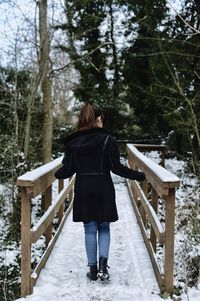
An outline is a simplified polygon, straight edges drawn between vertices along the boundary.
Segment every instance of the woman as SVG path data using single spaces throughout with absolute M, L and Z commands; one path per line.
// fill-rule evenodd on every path
M 67 137 L 64 142 L 65 148 L 65 155 L 63 161 L 63 165 L 55 174 L 56 178 L 61 179 L 70 177 L 76 172 L 76 178 L 74 191 L 73 214 L 73 222 L 83 222 L 85 233 L 85 245 L 88 262 L 90 270 L 86 275 L 92 280 L 97 280 L 98 276 L 102 280 L 109 279 L 107 267 L 107 262 L 109 253 L 110 237 L 110 222 L 114 222 L 118 220 L 117 210 L 115 200 L 115 189 L 111 178 L 110 171 L 118 175 L 132 180 L 143 181 L 145 178 L 145 174 L 131 169 L 121 164 L 119 152 L 114 138 L 103 128 L 103 116 L 102 111 L 98 108 L 89 104 L 87 104 L 82 107 L 77 125 L 77 130 Z M 98 243 L 99 264 L 99 268 L 97 268 L 97 245 Z

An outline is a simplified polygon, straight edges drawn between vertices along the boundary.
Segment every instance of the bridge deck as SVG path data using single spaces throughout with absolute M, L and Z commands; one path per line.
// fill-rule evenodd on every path
M 91 300 L 98 301 L 133 301 L 151 301 L 162 300 L 159 296 L 159 290 L 148 254 L 133 210 L 126 185 L 119 177 L 114 177 L 116 191 L 119 220 L 111 225 L 111 244 L 109 261 L 111 281 L 106 283 L 98 281 L 93 283 L 87 279 L 86 274 L 88 270 L 84 246 L 84 238 L 83 227 L 81 223 L 73 223 L 70 215 L 55 246 L 53 251 L 34 288 L 33 294 L 24 299 L 24 298 L 19 299 L 20 301 L 24 300 L 29 301 L 87 301 Z

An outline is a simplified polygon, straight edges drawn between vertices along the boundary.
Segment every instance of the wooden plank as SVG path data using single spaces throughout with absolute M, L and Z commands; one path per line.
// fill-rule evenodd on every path
M 30 279 L 31 273 L 31 237 L 30 233 L 31 223 L 31 198 L 26 188 L 21 188 L 21 296 L 24 297 L 30 294 L 31 294 L 31 283 Z
M 52 201 L 52 186 L 50 185 L 45 191 L 44 195 L 45 203 L 45 213 L 51 205 Z M 50 241 L 52 237 L 52 221 L 48 226 L 45 232 L 45 242 L 47 248 L 48 244 Z
M 158 195 L 152 186 L 151 200 L 151 204 L 157 216 L 158 202 Z M 150 236 L 151 243 L 155 253 L 156 253 L 156 246 L 157 240 L 155 232 L 152 226 L 151 225 Z
M 149 181 L 145 180 L 141 183 L 141 186 L 145 196 L 149 195 L 148 194 L 148 182 Z
M 62 204 L 58 212 L 58 224 L 60 224 L 62 220 L 63 216 L 64 208 L 63 204 Z M 63 179 L 59 179 L 58 182 L 58 192 L 59 194 L 62 190 L 64 186 L 64 181 Z
M 141 211 L 141 215 L 143 222 L 145 226 L 146 229 L 147 226 L 147 218 L 146 211 L 142 205 Z M 141 184 L 142 189 L 145 196 L 147 196 L 148 192 L 148 184 L 147 180 L 144 180 Z
M 55 169 L 48 173 L 48 174 L 41 177 L 37 180 L 34 182 L 33 183 L 33 194 L 34 198 L 36 196 L 47 189 L 55 180 L 55 173 L 57 169 L 56 167 Z
M 154 145 L 148 144 L 134 144 L 135 147 L 140 151 L 159 151 L 161 153 L 160 156 L 161 160 L 159 164 L 163 167 L 165 166 L 165 155 L 168 149 L 169 148 L 165 145 L 156 145 L 152 144 Z
M 135 170 L 136 168 L 134 158 L 129 156 L 128 161 L 128 163 L 130 167 L 131 168 Z
M 72 188 L 69 192 L 68 198 L 69 200 L 69 202 L 70 204 L 73 200 L 74 192 Z M 73 178 L 70 178 L 70 182 L 71 180 Z
M 54 204 L 52 204 L 49 208 L 44 214 L 38 222 L 31 230 L 31 239 L 32 243 L 35 243 L 41 236 L 44 233 L 48 226 L 52 221 L 55 215 L 60 207 L 63 203 L 66 198 L 67 194 L 72 190 L 74 184 L 75 178 L 75 176 L 73 176 L 66 188 L 61 191 L 57 197 L 57 199 Z
M 163 145 L 147 144 L 133 144 L 138 150 L 147 151 L 160 151 L 167 150 L 167 146 Z
M 47 250 L 44 253 L 40 261 L 37 266 L 33 272 L 31 276 L 31 286 L 33 287 L 37 281 L 38 278 L 41 271 L 44 267 L 47 261 L 58 238 L 67 218 L 70 213 L 73 206 L 73 202 L 71 202 L 71 203 L 63 217 L 63 218 L 55 234 L 52 239 L 49 243 Z
M 162 244 L 164 243 L 165 236 L 165 232 L 154 210 L 147 199 L 138 183 L 135 181 L 131 181 L 131 189 L 133 193 L 133 196 L 135 200 L 140 199 L 141 203 L 145 210 L 150 220 L 150 222 L 154 230 L 159 242 Z
M 168 187 L 164 187 L 160 186 L 160 183 L 156 182 L 156 179 L 150 174 L 149 173 L 144 167 L 143 169 L 144 174 L 145 172 L 146 177 L 149 181 L 150 183 L 155 189 L 160 197 L 162 198 L 168 195 L 169 189 Z M 129 162 L 128 160 L 130 168 L 137 170 L 138 170 L 138 168 L 135 163 L 134 158 L 133 156 L 129 157 Z M 140 168 L 142 169 L 141 166 Z
M 160 155 L 161 159 L 161 162 L 160 163 L 162 167 L 165 167 L 165 157 L 167 149 L 163 149 L 161 152 L 161 157 Z
M 43 192 L 54 182 L 55 178 L 54 174 L 58 168 L 57 166 L 56 168 L 49 172 L 49 173 L 42 176 L 38 179 L 33 182 L 31 181 L 23 181 L 18 179 L 17 182 L 17 186 L 26 187 L 32 187 L 33 195 L 33 197 L 35 197 L 39 194 Z
M 17 186 L 30 186 L 29 184 L 27 185 L 25 184 L 28 183 L 34 183 L 39 179 L 44 176 L 48 174 L 53 170 L 55 170 L 59 168 L 62 164 L 61 165 L 62 159 L 62 157 L 61 157 L 41 166 L 18 177 L 17 182 Z
M 127 150 L 130 157 L 134 158 L 135 161 L 137 166 L 145 173 L 147 178 L 154 188 L 157 190 L 153 182 L 152 181 L 156 183 L 159 188 L 159 185 L 161 189 L 166 189 L 170 188 L 177 187 L 180 185 L 180 181 L 178 177 L 177 177 L 167 170 L 161 166 L 151 160 L 138 151 L 133 145 L 127 144 Z M 166 195 L 164 191 L 163 195 Z
M 164 264 L 165 284 L 165 290 L 172 295 L 173 291 L 173 280 L 174 260 L 174 230 L 175 210 L 175 189 L 170 189 L 170 191 L 169 195 L 166 200 L 166 208 L 165 227 L 166 231 L 165 250 L 165 260 Z
M 34 197 L 43 192 L 52 184 L 55 179 L 55 172 L 62 166 L 61 162 L 61 158 L 59 158 L 55 160 L 42 166 L 19 177 L 18 178 L 16 184 L 21 187 L 32 187 L 33 194 L 33 198 Z
M 160 270 L 160 269 L 156 260 L 155 254 L 151 244 L 149 240 L 142 220 L 136 204 L 132 193 L 131 187 L 129 182 L 127 180 L 128 189 L 132 203 L 134 211 L 135 211 L 136 217 L 142 233 L 144 241 L 148 251 L 152 264 L 156 277 L 159 286 L 161 291 L 163 291 L 164 283 L 164 277 Z
M 162 198 L 168 195 L 169 189 L 168 187 L 162 187 L 161 185 L 161 181 L 159 184 L 156 180 L 156 178 L 154 178 L 153 174 L 150 173 L 148 169 L 144 166 L 139 166 L 141 170 L 145 173 L 146 177 L 157 192 L 160 197 Z M 132 169 L 136 169 L 136 165 L 134 164 L 133 166 L 134 159 L 133 155 L 129 153 L 129 162 L 130 166 Z M 137 163 L 138 165 L 138 162 Z

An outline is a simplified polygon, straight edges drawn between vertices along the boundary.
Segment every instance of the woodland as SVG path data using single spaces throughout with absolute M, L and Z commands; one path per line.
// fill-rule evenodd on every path
M 1 241 L 1 256 L 14 243 L 18 247 L 20 243 L 20 202 L 16 185 L 17 177 L 29 170 L 48 162 L 62 154 L 63 150 L 62 143 L 63 138 L 74 129 L 77 113 L 84 102 L 94 104 L 103 108 L 105 119 L 105 128 L 120 140 L 131 140 L 136 142 L 164 144 L 168 145 L 169 151 L 168 156 L 174 156 L 187 162 L 189 171 L 196 177 L 200 178 L 200 4 L 200 0 L 182 0 L 178 1 L 166 0 L 53 0 L 31 0 L 27 2 L 22 0 L 0 0 L 0 36 L 1 42 L 0 59 L 0 215 L 2 220 L 6 221 L 6 233 Z M 18 256 L 16 263 L 10 271 L 1 259 L 0 272 L 0 300 L 12 300 L 19 296 L 19 270 L 20 256 Z M 200 218 L 196 223 L 200 226 Z M 194 278 L 191 285 L 195 285 Z

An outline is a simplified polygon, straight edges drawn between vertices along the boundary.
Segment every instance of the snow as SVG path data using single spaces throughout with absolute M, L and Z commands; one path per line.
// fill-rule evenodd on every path
M 84 245 L 84 231 L 82 223 L 73 223 L 71 215 L 68 218 L 61 234 L 47 263 L 45 268 L 43 269 L 31 295 L 26 298 L 22 298 L 17 300 L 36 301 L 41 301 L 45 300 L 52 301 L 76 301 L 80 299 L 83 301 L 95 300 L 108 301 L 120 301 L 124 300 L 129 301 L 133 300 L 137 301 L 141 300 L 148 301 L 162 300 L 159 294 L 159 290 L 147 251 L 144 244 L 143 240 L 131 203 L 127 188 L 125 184 L 117 179 L 116 190 L 117 200 L 117 204 L 119 215 L 119 221 L 111 224 L 111 242 L 109 263 L 111 280 L 105 283 L 100 281 L 92 282 L 86 278 L 86 274 L 88 270 Z
M 15 259 L 16 261 L 16 257 L 19 253 L 17 249 L 7 249 L 4 251 L 5 252 L 4 257 L 4 265 L 6 266 L 13 265 L 17 265 L 17 261 L 16 263 Z M 1 254 L 3 254 L 3 252 L 1 252 L 0 253 Z
M 18 180 L 25 181 L 29 181 L 33 182 L 37 180 L 40 176 L 41 177 L 61 164 L 63 156 L 58 158 L 46 164 L 39 167 L 32 171 L 28 172 L 23 175 L 19 177 L 18 176 Z

